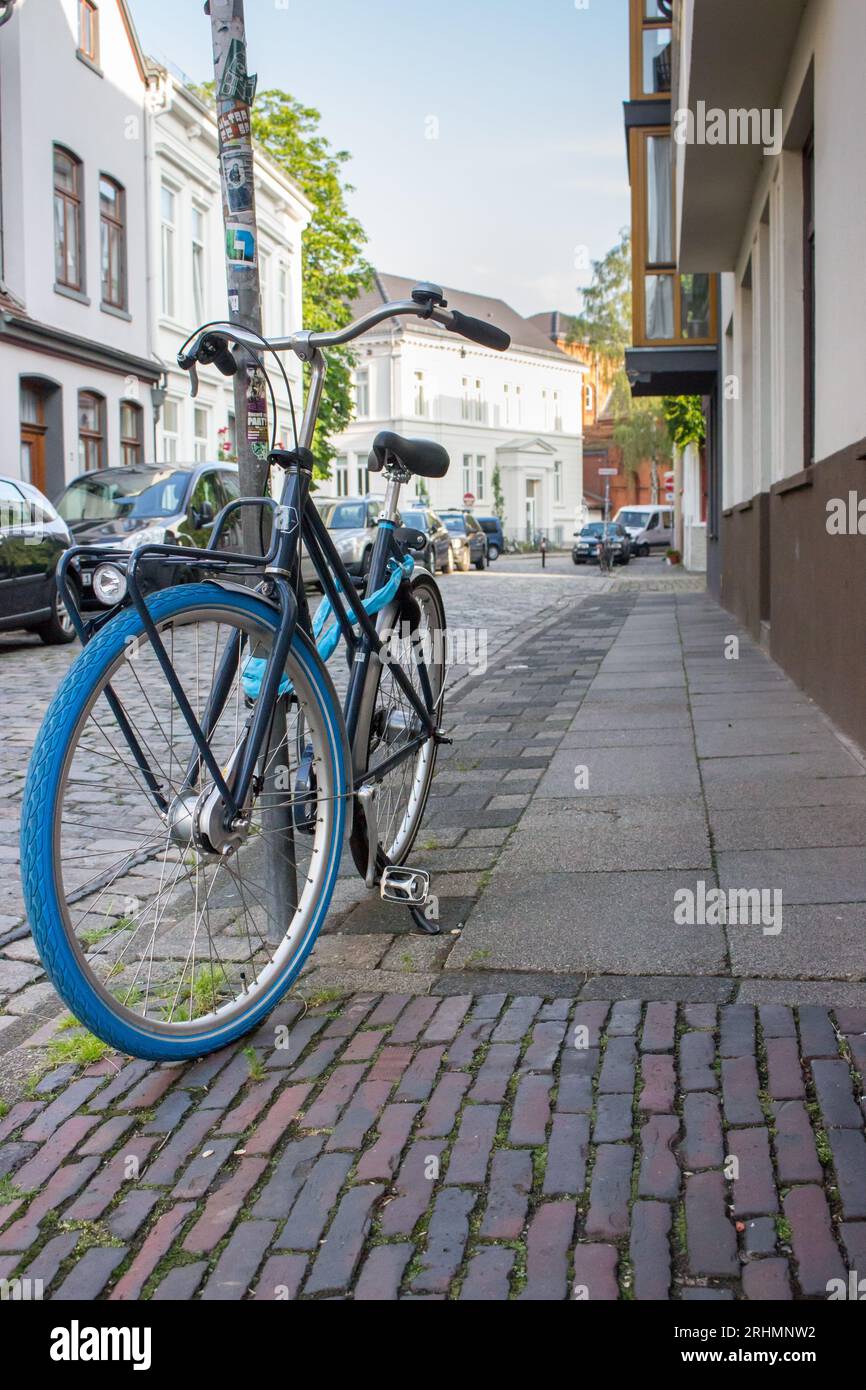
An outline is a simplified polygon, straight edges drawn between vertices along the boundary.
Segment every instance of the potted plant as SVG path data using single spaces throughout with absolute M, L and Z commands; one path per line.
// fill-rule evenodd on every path
M 673 548 L 669 548 L 666 552 L 665 558 L 666 562 L 669 566 L 679 566 L 682 562 L 682 558 L 680 552 Z

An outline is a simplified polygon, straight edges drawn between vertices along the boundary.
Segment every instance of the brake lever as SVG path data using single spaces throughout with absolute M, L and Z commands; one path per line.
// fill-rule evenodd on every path
M 190 396 L 194 398 L 198 395 L 199 384 L 197 370 L 197 365 L 194 360 L 187 369 L 189 373 L 190 381 Z

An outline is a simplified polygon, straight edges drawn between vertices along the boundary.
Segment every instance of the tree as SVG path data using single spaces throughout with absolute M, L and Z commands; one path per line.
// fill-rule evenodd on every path
M 701 397 L 697 396 L 665 397 L 662 403 L 662 411 L 672 443 L 681 450 L 693 443 L 699 446 L 704 442 L 706 434 L 706 425 Z
M 353 317 L 352 304 L 372 282 L 373 270 L 361 252 L 367 238 L 358 220 L 350 214 L 345 200 L 353 187 L 344 181 L 343 170 L 351 155 L 345 150 L 335 151 L 318 129 L 320 114 L 315 108 L 304 106 L 282 91 L 272 89 L 259 95 L 252 116 L 253 136 L 260 147 L 293 178 L 313 206 L 312 220 L 302 239 L 303 295 L 303 326 L 315 332 L 345 326 Z M 350 370 L 356 358 L 348 348 L 328 351 L 328 370 L 313 447 L 320 475 L 327 475 L 336 450 L 330 440 L 350 424 L 354 409 Z
M 622 361 L 626 348 L 630 347 L 632 338 L 631 299 L 631 233 L 627 227 L 620 232 L 620 241 L 601 260 L 593 262 L 593 273 L 591 285 L 582 292 L 582 312 L 574 318 L 568 341 L 575 343 L 584 343 L 609 361 Z
M 613 431 L 613 440 L 620 449 L 624 471 L 633 476 L 638 473 L 641 463 L 648 460 L 651 464 L 652 472 L 651 483 L 653 504 L 659 500 L 660 486 L 659 476 L 661 465 L 670 463 L 672 456 L 672 442 L 666 421 L 656 398 L 633 398 L 624 372 L 619 374 L 613 392 L 613 413 L 616 421 Z
M 302 327 L 318 332 L 345 326 L 353 319 L 353 303 L 372 283 L 373 269 L 361 252 L 368 239 L 359 221 L 349 213 L 346 200 L 354 186 L 344 181 L 343 168 L 352 156 L 345 150 L 336 151 L 318 129 L 320 114 L 315 108 L 304 106 L 286 93 L 274 88 L 257 96 L 252 115 L 252 131 L 255 143 L 296 182 L 313 207 L 311 221 L 302 238 Z M 348 347 L 328 351 L 328 368 L 313 445 L 318 476 L 328 476 L 336 450 L 330 440 L 350 424 L 354 410 L 351 370 L 356 358 Z M 213 102 L 212 82 L 197 89 L 204 99 Z
M 502 489 L 501 470 L 498 461 L 494 467 L 491 478 L 495 516 L 503 523 L 505 519 L 505 497 Z

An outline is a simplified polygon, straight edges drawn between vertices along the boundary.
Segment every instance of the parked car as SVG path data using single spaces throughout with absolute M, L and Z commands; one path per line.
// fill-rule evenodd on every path
M 450 574 L 455 566 L 454 551 L 450 533 L 438 515 L 423 504 L 414 505 L 410 503 L 401 509 L 401 518 L 403 526 L 415 528 L 425 536 L 425 544 L 423 548 L 409 549 L 416 561 L 425 565 L 430 572 L 435 574 L 438 568 Z
M 572 550 L 572 557 L 575 565 L 597 561 L 599 543 L 605 532 L 605 522 L 592 522 L 584 526 L 576 536 L 576 542 Z M 613 564 L 627 565 L 631 557 L 631 543 L 628 533 L 624 527 L 610 521 L 607 525 L 607 539 L 612 551 Z
M 491 563 L 498 558 L 505 548 L 505 538 L 501 520 L 497 517 L 486 517 L 482 516 L 477 518 L 479 524 L 487 536 L 488 548 L 488 559 Z
M 463 510 L 441 511 L 440 516 L 451 537 L 451 543 L 456 563 L 463 572 L 468 571 L 472 563 L 479 570 L 483 570 L 488 563 L 487 536 L 472 513 Z
M 126 591 L 126 556 L 144 543 L 180 544 L 200 548 L 208 546 L 215 518 L 223 506 L 240 495 L 237 467 L 228 463 L 151 463 L 101 469 L 81 475 L 69 484 L 56 503 L 58 512 L 69 528 L 74 544 L 117 551 L 117 561 L 81 556 L 76 566 L 81 588 L 81 606 L 84 611 L 111 606 L 123 598 Z M 145 587 L 151 589 L 194 577 L 193 566 L 186 572 L 153 563 L 144 572 Z M 231 520 L 223 541 L 227 547 L 239 547 L 241 532 L 239 516 Z
M 369 569 L 375 537 L 375 529 L 382 505 L 381 498 L 359 496 L 330 499 L 315 497 L 315 501 L 342 561 L 350 575 L 365 576 Z M 303 571 L 305 579 L 315 578 L 308 559 Z
M 61 556 L 71 543 L 70 531 L 47 498 L 34 486 L 22 480 L 0 477 L 0 631 L 23 629 L 37 633 L 44 643 L 55 644 L 71 642 L 76 634 L 59 595 L 56 582 L 56 567 Z
M 632 541 L 632 548 L 635 555 L 648 556 L 653 547 L 670 547 L 673 542 L 673 510 L 668 507 L 661 507 L 657 505 L 637 505 L 620 508 L 614 520 L 626 528 Z

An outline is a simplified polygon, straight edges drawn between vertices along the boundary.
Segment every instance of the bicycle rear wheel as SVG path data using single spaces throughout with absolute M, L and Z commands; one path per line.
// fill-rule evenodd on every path
M 400 667 L 421 699 L 425 699 L 424 672 L 428 681 L 437 723 L 441 725 L 446 667 L 446 616 L 440 591 L 433 577 L 416 570 L 410 583 L 408 602 L 402 597 L 381 614 L 378 626 L 380 635 L 391 633 L 385 662 L 372 658 L 352 751 L 356 783 L 410 743 L 421 731 L 421 722 L 394 676 L 395 665 Z M 437 743 L 429 737 L 412 753 L 380 779 L 377 794 L 378 842 L 376 852 L 376 877 L 389 864 L 405 864 L 423 819 L 435 768 Z M 369 853 L 367 826 L 363 814 L 356 814 L 350 841 L 353 859 L 361 875 L 366 873 Z
M 33 936 L 52 981 L 76 1017 L 106 1041 L 132 1055 L 169 1060 L 202 1055 L 243 1035 L 277 1002 L 299 972 L 325 917 L 339 866 L 346 813 L 348 770 L 344 725 L 330 680 L 309 641 L 297 632 L 285 667 L 292 694 L 283 696 L 239 832 L 220 841 L 222 817 L 211 814 L 213 783 L 135 610 L 124 610 L 90 642 L 57 691 L 34 747 L 22 810 L 22 874 Z M 205 583 L 162 591 L 149 605 L 185 694 L 200 721 L 224 654 L 229 651 L 227 693 L 207 741 L 224 774 L 238 754 L 255 697 L 243 688 L 246 663 L 270 652 L 278 616 L 258 595 Z M 154 776 L 151 786 L 108 704 L 116 699 Z

